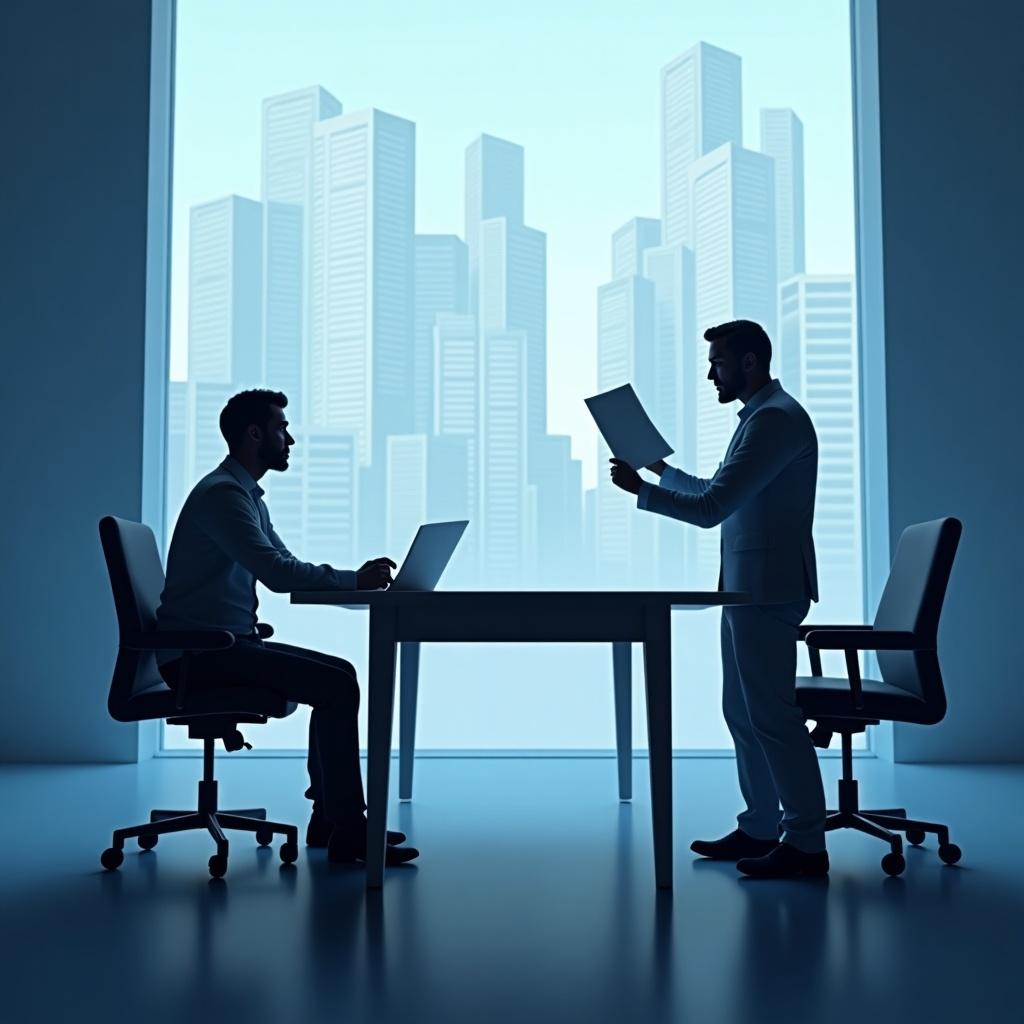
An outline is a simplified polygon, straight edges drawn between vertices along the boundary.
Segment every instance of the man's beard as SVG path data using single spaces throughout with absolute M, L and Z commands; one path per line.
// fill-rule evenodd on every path
M 279 450 L 275 450 L 270 447 L 265 439 L 261 444 L 258 452 L 259 458 L 269 470 L 284 471 L 288 468 L 288 454 L 287 449 Z
M 737 399 L 740 394 L 744 391 L 747 385 L 747 375 L 741 368 L 737 368 L 733 382 L 728 386 L 723 385 L 719 382 L 721 386 L 717 396 L 721 404 L 727 404 Z

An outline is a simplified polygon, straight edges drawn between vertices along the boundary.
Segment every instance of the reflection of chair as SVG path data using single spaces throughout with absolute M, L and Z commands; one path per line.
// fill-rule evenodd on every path
M 269 845 L 275 833 L 286 836 L 280 850 L 281 860 L 290 864 L 298 858 L 298 835 L 296 826 L 267 821 L 265 809 L 218 811 L 214 766 L 214 742 L 220 738 L 228 751 L 248 747 L 238 729 L 238 723 L 266 723 L 268 717 L 286 717 L 297 707 L 272 690 L 235 687 L 188 692 L 187 675 L 189 660 L 205 651 L 231 647 L 235 637 L 227 631 L 156 631 L 155 614 L 164 585 L 164 575 L 153 532 L 144 525 L 109 516 L 100 520 L 99 528 L 119 625 L 120 643 L 108 700 L 111 717 L 122 722 L 164 719 L 171 725 L 187 725 L 190 737 L 204 740 L 204 774 L 198 790 L 198 808 L 195 812 L 158 810 L 151 812 L 149 824 L 114 830 L 112 846 L 101 855 L 101 865 L 111 871 L 122 864 L 124 840 L 136 836 L 143 850 L 152 850 L 161 834 L 206 828 L 216 841 L 217 851 L 209 860 L 210 875 L 221 878 L 227 870 L 228 844 L 223 829 L 251 830 L 261 846 Z M 185 650 L 180 683 L 173 691 L 159 674 L 154 652 L 163 649 Z M 273 635 L 271 627 L 260 626 L 261 636 Z
M 882 860 L 883 871 L 898 876 L 905 868 L 900 832 L 904 832 L 912 845 L 923 843 L 926 833 L 937 833 L 940 859 L 954 865 L 962 856 L 959 847 L 949 841 L 948 826 L 907 818 L 903 809 L 877 811 L 859 810 L 857 785 L 852 772 L 852 735 L 882 720 L 932 725 L 940 721 L 946 713 L 946 701 L 937 652 L 937 631 L 948 582 L 963 526 L 953 517 L 909 526 L 901 535 L 873 626 L 801 626 L 800 636 L 808 646 L 813 676 L 797 678 L 797 701 L 806 717 L 817 722 L 812 737 L 818 746 L 827 747 L 834 732 L 841 734 L 843 775 L 839 785 L 839 809 L 829 813 L 825 829 L 852 828 L 889 842 L 891 850 Z M 820 651 L 828 648 L 845 651 L 847 678 L 822 677 Z M 857 651 L 875 651 L 882 680 L 861 679 Z

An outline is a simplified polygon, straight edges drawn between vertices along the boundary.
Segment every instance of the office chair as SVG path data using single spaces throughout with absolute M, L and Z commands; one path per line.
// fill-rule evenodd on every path
M 235 638 L 229 631 L 157 631 L 155 614 L 164 585 L 164 574 L 154 535 L 147 526 L 108 515 L 99 521 L 99 530 L 117 615 L 120 640 L 108 701 L 108 711 L 116 721 L 128 722 L 159 719 L 188 728 L 190 738 L 203 739 L 203 777 L 198 786 L 198 810 L 153 810 L 148 824 L 114 830 L 112 845 L 101 854 L 101 866 L 112 871 L 122 865 L 124 841 L 136 836 L 142 850 L 152 850 L 161 835 L 196 829 L 208 829 L 216 844 L 216 852 L 209 860 L 210 875 L 218 879 L 226 873 L 229 845 L 224 831 L 234 829 L 254 832 L 258 845 L 269 846 L 275 833 L 285 836 L 279 855 L 286 865 L 296 862 L 298 854 L 298 827 L 266 820 L 265 808 L 219 811 L 214 766 L 214 743 L 220 738 L 228 751 L 250 747 L 237 728 L 240 723 L 265 724 L 268 718 L 284 718 L 295 710 L 296 704 L 269 689 L 230 687 L 188 691 L 187 678 L 189 662 L 203 652 L 231 647 Z M 185 651 L 178 686 L 172 690 L 159 674 L 155 654 L 161 648 Z M 263 638 L 273 635 L 272 627 L 262 624 L 257 628 Z
M 962 523 L 953 517 L 912 525 L 902 532 L 873 625 L 839 626 L 806 624 L 800 627 L 800 639 L 807 644 L 812 674 L 796 679 L 796 699 L 806 718 L 816 722 L 811 738 L 818 747 L 828 747 L 835 732 L 842 738 L 842 777 L 838 785 L 840 806 L 826 815 L 826 831 L 849 827 L 890 843 L 890 852 L 881 859 L 882 870 L 893 877 L 902 873 L 906 866 L 899 832 L 904 832 L 911 845 L 920 845 L 928 832 L 937 834 L 939 857 L 950 866 L 961 859 L 961 849 L 950 842 L 948 826 L 909 818 L 904 809 L 860 810 L 852 765 L 852 735 L 883 720 L 932 725 L 943 719 L 947 706 L 937 649 L 937 630 L 950 574 L 962 532 Z M 848 677 L 823 677 L 820 650 L 844 650 Z M 861 651 L 875 651 L 882 680 L 861 678 L 857 653 Z

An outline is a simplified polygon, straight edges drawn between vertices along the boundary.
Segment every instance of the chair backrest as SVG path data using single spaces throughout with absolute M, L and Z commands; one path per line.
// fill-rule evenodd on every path
M 880 600 L 874 623 L 875 629 L 913 632 L 919 639 L 921 645 L 914 651 L 878 652 L 877 658 L 884 681 L 924 699 L 936 722 L 945 714 L 946 701 L 937 652 L 937 632 L 948 583 L 962 532 L 962 523 L 956 518 L 948 517 L 909 526 L 900 536 L 887 582 Z
M 149 631 L 156 628 L 156 615 L 165 581 L 163 568 L 153 532 L 146 525 L 107 515 L 99 522 L 99 533 L 110 580 L 120 634 Z M 134 651 L 120 648 L 112 680 L 108 707 L 114 719 L 131 720 L 126 714 L 128 701 L 135 694 L 163 684 L 153 653 Z

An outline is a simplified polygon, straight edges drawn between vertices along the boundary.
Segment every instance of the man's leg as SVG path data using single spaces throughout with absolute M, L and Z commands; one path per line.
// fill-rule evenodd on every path
M 783 841 L 806 854 L 825 851 L 824 827 L 825 815 L 824 792 L 814 747 L 795 698 L 797 628 L 807 613 L 809 602 L 802 601 L 788 604 L 759 606 L 736 606 L 728 609 L 739 678 L 752 726 L 770 769 L 772 779 L 783 807 Z
M 721 641 L 723 680 L 723 714 L 734 743 L 740 788 L 746 807 L 737 817 L 738 827 L 744 832 L 758 839 L 777 841 L 779 837 L 779 797 L 764 750 L 758 739 L 749 713 L 740 678 L 731 617 L 732 608 L 726 606 L 723 610 L 721 621 Z

